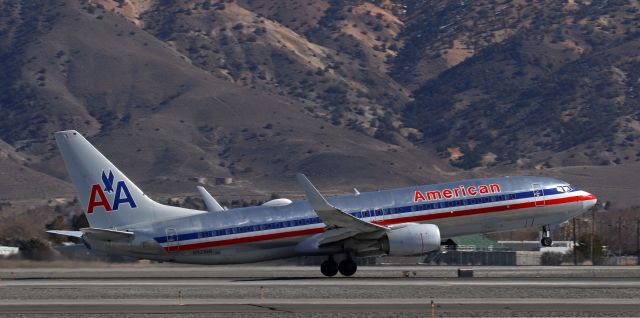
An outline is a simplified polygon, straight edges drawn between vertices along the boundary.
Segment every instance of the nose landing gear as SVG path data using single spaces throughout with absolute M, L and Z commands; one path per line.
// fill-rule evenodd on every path
M 330 277 L 334 276 L 339 272 L 344 276 L 352 276 L 357 270 L 357 265 L 355 261 L 350 257 L 343 260 L 338 264 L 333 258 L 333 256 L 331 256 L 321 264 L 321 273 L 325 276 Z
M 551 246 L 553 242 L 551 236 L 548 224 L 542 227 L 542 234 L 541 245 L 547 247 Z

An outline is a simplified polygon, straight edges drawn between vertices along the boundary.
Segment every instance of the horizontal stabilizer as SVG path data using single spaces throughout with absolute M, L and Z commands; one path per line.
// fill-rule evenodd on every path
M 57 230 L 50 230 L 45 232 L 52 234 L 65 236 L 70 237 L 81 238 L 85 235 L 91 239 L 109 241 L 126 239 L 134 237 L 134 232 L 107 229 L 91 228 L 84 228 L 79 231 Z
M 319 192 L 312 183 L 308 180 L 304 174 L 297 174 L 297 179 L 303 188 L 308 201 L 311 206 L 329 229 L 338 228 L 346 228 L 358 233 L 366 233 L 388 229 L 386 227 L 378 225 L 359 219 L 332 206 Z
M 107 241 L 112 240 L 119 240 L 131 238 L 134 236 L 134 232 L 115 230 L 110 229 L 90 228 L 84 228 L 80 230 L 91 238 L 94 239 Z
M 83 236 L 83 232 L 81 231 L 77 231 L 57 230 L 48 230 L 47 233 L 64 236 L 71 237 L 80 238 Z

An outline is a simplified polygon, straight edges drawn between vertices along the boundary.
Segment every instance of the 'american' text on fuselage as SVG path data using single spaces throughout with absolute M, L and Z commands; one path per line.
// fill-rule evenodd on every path
M 488 184 L 490 185 L 467 186 L 461 185 L 455 188 L 448 188 L 441 190 L 435 190 L 422 192 L 420 191 L 415 191 L 414 202 L 427 201 L 456 198 L 463 197 L 480 195 L 494 193 L 498 193 L 502 192 L 499 184 Z

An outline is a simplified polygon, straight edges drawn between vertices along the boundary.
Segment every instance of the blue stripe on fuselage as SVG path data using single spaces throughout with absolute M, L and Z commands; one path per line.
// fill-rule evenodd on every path
M 486 196 L 467 197 L 450 200 L 415 204 L 407 206 L 373 209 L 362 211 L 348 212 L 359 219 L 378 216 L 399 214 L 441 209 L 450 207 L 469 206 L 495 202 L 503 202 L 534 197 L 534 191 L 525 191 L 516 193 L 503 193 Z M 296 227 L 322 223 L 319 217 L 306 218 L 269 223 L 241 226 L 181 234 L 177 235 L 177 239 L 171 242 L 193 240 L 202 238 L 226 236 L 235 234 L 259 232 L 269 230 Z M 553 188 L 543 189 L 543 196 L 565 193 L 554 187 Z M 153 238 L 159 243 L 166 243 L 168 239 L 167 236 Z M 577 191 L 577 189 L 573 189 L 569 192 Z

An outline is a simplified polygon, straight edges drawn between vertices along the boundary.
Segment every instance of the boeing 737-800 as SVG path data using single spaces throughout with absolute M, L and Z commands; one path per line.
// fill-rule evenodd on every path
M 87 247 L 112 254 L 152 260 L 200 264 L 225 264 L 254 262 L 300 256 L 323 255 L 327 257 L 321 266 L 322 275 L 333 276 L 339 272 L 345 276 L 352 276 L 358 269 L 354 257 L 385 255 L 403 256 L 422 255 L 439 250 L 443 239 L 460 236 L 535 227 L 542 228 L 542 245 L 551 246 L 550 228 L 586 211 L 596 204 L 596 197 L 559 180 L 542 177 L 509 177 L 478 179 L 440 184 L 426 185 L 325 198 L 303 174 L 296 175 L 308 200 L 293 202 L 283 199 L 268 202 L 260 206 L 224 210 L 203 188 L 198 188 L 209 211 L 193 210 L 159 204 L 146 195 L 77 131 L 60 131 L 54 135 L 90 226 L 79 231 L 48 231 L 52 233 L 81 238 Z

